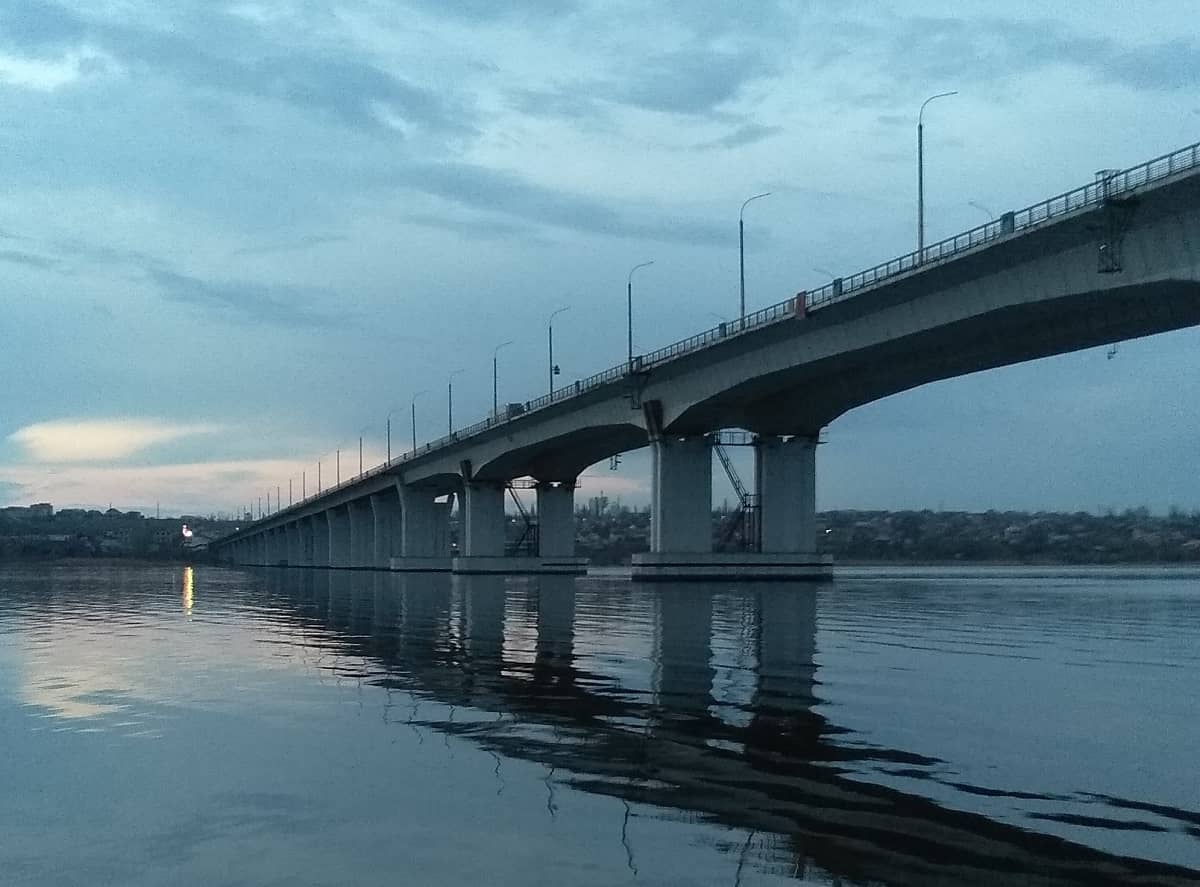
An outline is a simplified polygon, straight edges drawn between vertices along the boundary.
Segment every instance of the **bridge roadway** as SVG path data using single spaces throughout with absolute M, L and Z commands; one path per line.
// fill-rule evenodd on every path
M 1200 144 L 1126 170 L 1097 173 L 1096 181 L 909 254 L 661 349 L 459 431 L 260 519 L 213 544 L 219 555 L 233 563 L 454 572 L 583 572 L 587 564 L 574 556 L 574 487 L 583 469 L 610 456 L 648 445 L 652 448 L 651 551 L 634 557 L 635 578 L 821 578 L 831 573 L 831 561 L 815 552 L 815 448 L 822 427 L 854 407 L 936 380 L 1200 324 Z M 742 428 L 754 434 L 759 552 L 727 554 L 711 551 L 711 451 L 714 431 Z M 523 476 L 536 481 L 539 539 L 536 557 L 505 557 L 505 484 Z M 460 554 L 452 559 L 448 521 L 454 498 L 460 502 Z

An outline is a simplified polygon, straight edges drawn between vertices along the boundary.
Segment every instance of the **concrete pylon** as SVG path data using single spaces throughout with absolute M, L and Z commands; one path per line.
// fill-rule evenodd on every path
M 503 557 L 505 553 L 505 541 L 506 521 L 504 506 L 505 485 L 501 482 L 470 481 L 465 484 L 465 491 L 460 522 L 462 537 L 462 549 L 464 557 Z
M 766 553 L 816 553 L 816 527 L 815 518 L 816 438 L 796 436 L 787 439 L 777 436 L 760 436 L 755 443 L 755 489 L 760 509 L 761 552 Z
M 347 507 L 350 529 L 350 566 L 357 568 L 370 568 L 374 566 L 374 547 L 375 535 L 373 510 L 368 498 L 352 500 Z
M 575 553 L 576 529 L 575 524 L 574 503 L 575 481 L 555 484 L 541 483 L 536 487 L 538 523 L 538 554 L 543 557 L 573 557 Z
M 323 511 L 312 515 L 310 519 L 312 525 L 313 547 L 313 567 L 331 567 L 330 552 L 330 531 L 328 513 Z
M 336 568 L 349 568 L 352 564 L 350 515 L 345 505 L 327 509 L 325 513 L 329 529 L 328 535 L 329 543 L 329 566 Z
M 378 569 L 390 569 L 391 557 L 400 555 L 401 549 L 402 514 L 398 490 L 394 488 L 371 495 L 370 502 L 373 518 L 373 538 L 372 565 Z
M 405 559 L 449 558 L 450 554 L 448 523 L 450 502 L 436 502 L 437 491 L 431 488 L 397 485 L 401 514 L 401 556 Z
M 650 553 L 703 553 L 712 551 L 712 522 L 711 509 L 712 458 L 711 441 L 703 436 L 674 437 L 663 436 L 651 441 L 652 455 L 651 527 Z

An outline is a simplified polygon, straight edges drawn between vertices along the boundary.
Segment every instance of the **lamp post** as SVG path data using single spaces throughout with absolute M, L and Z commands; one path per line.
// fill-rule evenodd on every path
M 427 392 L 427 390 L 422 390 L 414 394 L 410 402 L 412 430 L 412 450 L 415 455 L 417 447 L 415 408 L 415 403 L 418 398 Z
M 499 419 L 498 406 L 498 354 L 500 350 L 514 343 L 510 340 L 502 343 L 494 348 L 493 357 L 493 419 Z
M 630 270 L 627 281 L 627 353 L 629 365 L 632 365 L 633 355 L 632 332 L 632 280 L 634 272 L 642 268 L 653 265 L 655 261 L 651 260 L 636 265 Z
M 745 284 L 744 261 L 744 213 L 747 205 L 756 200 L 770 196 L 771 191 L 752 196 L 744 201 L 739 212 L 739 267 L 740 289 L 740 317 L 744 322 L 745 314 Z
M 931 96 L 924 101 L 920 107 L 918 118 L 917 136 L 918 146 L 918 264 L 923 260 L 924 236 L 924 188 L 923 165 L 923 115 L 926 105 L 937 99 L 957 95 L 957 91 L 948 91 Z
M 972 200 L 967 202 L 968 205 L 983 212 L 988 215 L 990 221 L 995 221 L 995 215 L 989 208 L 976 201 Z
M 447 403 L 448 435 L 453 435 L 453 378 L 457 375 L 463 373 L 464 369 L 456 369 L 449 374 L 447 388 Z
M 554 354 L 553 321 L 556 316 L 568 310 L 571 306 L 565 306 L 557 309 L 550 314 L 548 321 L 549 370 L 549 391 L 552 396 L 554 389 L 554 376 L 558 373 L 558 369 L 554 362 Z

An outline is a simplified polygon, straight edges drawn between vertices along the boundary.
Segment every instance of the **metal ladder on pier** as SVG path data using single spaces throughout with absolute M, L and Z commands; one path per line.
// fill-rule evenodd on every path
M 720 533 L 719 544 L 723 547 L 735 542 L 738 550 L 756 552 L 761 549 L 761 538 L 759 532 L 759 504 L 756 496 L 747 490 L 733 464 L 727 449 L 722 440 L 725 433 L 714 436 L 713 447 L 732 486 L 739 501 L 739 508 L 731 520 L 727 520 Z M 731 445 L 748 445 L 749 436 L 745 436 L 745 442 L 739 440 Z

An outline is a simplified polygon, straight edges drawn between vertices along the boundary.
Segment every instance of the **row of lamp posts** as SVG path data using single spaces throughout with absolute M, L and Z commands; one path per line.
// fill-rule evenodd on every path
M 923 260 L 924 242 L 924 173 L 923 118 L 926 106 L 935 100 L 957 95 L 957 91 L 947 91 L 930 96 L 921 104 L 918 115 L 917 134 L 918 192 L 917 257 L 918 264 Z M 770 196 L 772 192 L 763 192 L 747 198 L 740 206 L 738 224 L 739 248 L 739 318 L 743 323 L 746 317 L 744 243 L 744 217 L 747 206 L 753 202 Z M 627 277 L 627 358 L 629 365 L 633 365 L 633 308 L 632 285 L 635 271 L 654 265 L 653 259 L 633 265 Z M 553 395 L 556 376 L 561 370 L 554 362 L 554 348 L 553 327 L 555 317 L 568 310 L 571 306 L 563 306 L 551 312 L 548 321 L 549 392 Z M 515 343 L 510 340 L 497 345 L 493 351 L 493 418 L 499 418 L 498 383 L 498 355 L 502 349 Z M 453 379 L 465 370 L 457 369 L 450 373 L 447 383 L 447 432 L 453 434 Z M 417 445 L 415 405 L 418 398 L 427 393 L 427 388 L 412 395 L 410 406 L 412 451 L 416 451 Z M 387 462 L 391 463 L 391 426 L 392 410 L 386 416 Z M 970 200 L 970 204 L 994 217 L 990 210 Z M 359 440 L 360 475 L 362 472 L 362 436 Z M 340 449 L 337 453 L 339 483 L 340 479 Z M 292 487 L 289 479 L 289 506 L 292 500 Z M 318 488 L 320 488 L 320 463 L 318 462 Z M 814 269 L 829 276 L 834 276 L 823 269 Z M 304 498 L 304 476 L 302 472 L 302 498 Z M 259 499 L 259 512 L 261 517 L 263 504 Z M 276 499 L 278 509 L 280 494 L 277 490 Z M 268 492 L 268 512 L 270 498 Z

